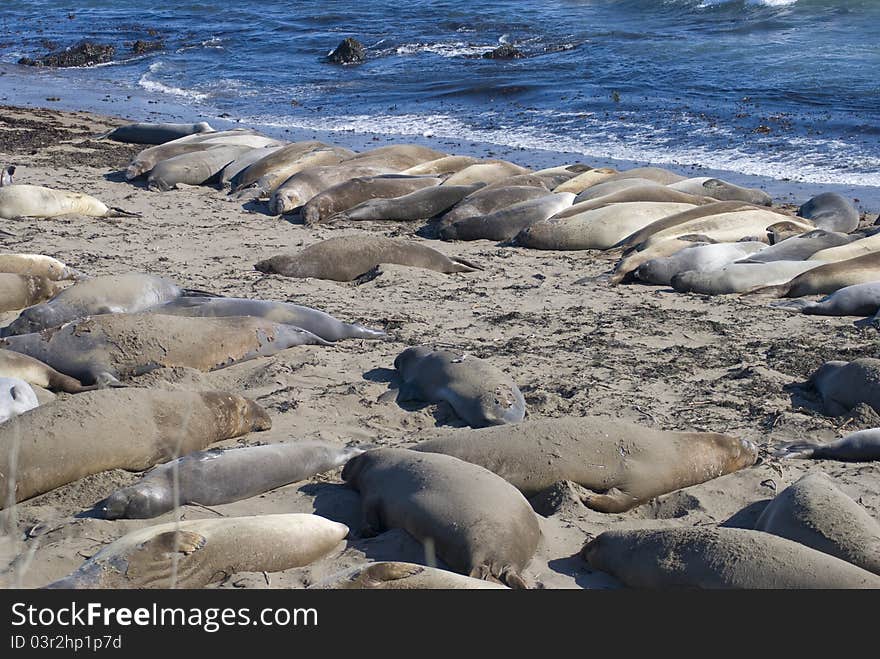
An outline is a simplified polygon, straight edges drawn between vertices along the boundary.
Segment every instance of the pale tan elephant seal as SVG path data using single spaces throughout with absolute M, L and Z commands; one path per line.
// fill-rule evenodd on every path
M 11 219 L 22 217 L 46 218 L 73 214 L 94 217 L 131 217 L 136 215 L 117 208 L 110 208 L 94 197 L 83 193 L 58 190 L 36 185 L 15 184 L 0 187 L 0 218 Z
M 25 275 L 0 272 L 0 312 L 23 309 L 47 300 L 57 294 L 61 289 L 58 283 L 40 275 Z
M 71 393 L 77 393 L 91 389 L 91 387 L 85 387 L 77 380 L 61 373 L 44 363 L 27 355 L 4 349 L 0 349 L 0 376 L 20 378 L 33 385 L 56 391 L 61 391 Z
M 363 566 L 355 567 L 330 576 L 320 582 L 310 585 L 307 589 L 353 589 L 417 590 L 440 589 L 444 590 L 461 589 L 507 589 L 507 587 L 497 583 L 469 577 L 445 570 L 410 563 L 396 562 L 379 562 Z
M 81 273 L 52 257 L 40 254 L 14 253 L 0 254 L 0 273 L 9 273 L 44 277 L 53 281 L 75 280 L 82 277 Z

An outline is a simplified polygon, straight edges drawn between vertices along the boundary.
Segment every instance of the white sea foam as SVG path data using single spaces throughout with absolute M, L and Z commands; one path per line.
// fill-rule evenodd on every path
M 462 42 L 452 42 L 450 43 L 417 43 L 405 44 L 397 47 L 394 52 L 400 55 L 412 55 L 420 53 L 429 53 L 438 55 L 444 57 L 468 57 L 479 56 L 494 49 L 496 46 L 492 44 L 481 45 L 477 44 Z
M 157 62 L 149 66 L 149 71 L 140 76 L 138 83 L 140 87 L 150 92 L 170 95 L 198 102 L 202 102 L 210 98 L 210 94 L 193 90 L 188 90 L 173 86 L 171 86 L 150 78 L 148 73 L 157 71 L 162 67 L 162 62 Z

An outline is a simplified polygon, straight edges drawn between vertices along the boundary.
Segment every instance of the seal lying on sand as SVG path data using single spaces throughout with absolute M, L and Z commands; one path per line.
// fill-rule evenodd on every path
M 78 279 L 82 277 L 81 273 L 52 257 L 39 254 L 13 253 L 0 254 L 0 272 L 44 277 L 53 281 L 61 281 Z
M 818 229 L 785 239 L 769 247 L 761 252 L 740 260 L 740 262 L 747 262 L 766 263 L 779 260 L 787 260 L 792 261 L 805 260 L 821 250 L 847 244 L 857 239 L 857 236 Z
M 311 277 L 341 281 L 350 281 L 366 273 L 379 264 L 388 263 L 428 269 L 447 274 L 462 272 L 471 272 L 480 268 L 462 260 L 448 257 L 431 248 L 415 242 L 394 240 L 382 237 L 365 237 L 358 235 L 328 239 L 312 245 L 295 254 L 281 254 L 259 262 L 253 267 L 260 272 L 300 278 Z
M 495 161 L 497 162 L 475 164 L 458 171 L 446 180 L 442 185 L 471 185 L 477 183 L 489 184 L 516 175 L 530 173 L 529 169 L 504 161 Z
M 802 261 L 774 261 L 767 263 L 731 263 L 711 271 L 686 271 L 675 274 L 671 279 L 671 284 L 676 291 L 713 295 L 756 292 L 770 286 L 785 282 L 800 274 L 820 266 L 820 262 Z
M 0 312 L 23 309 L 42 302 L 54 296 L 61 290 L 58 283 L 42 276 L 15 274 L 0 272 Z
M 792 541 L 759 531 L 737 528 L 700 527 L 656 530 L 606 531 L 584 546 L 581 555 L 592 568 L 611 574 L 628 586 L 639 588 L 772 589 L 811 588 L 880 588 L 880 577 L 844 561 Z
M 743 241 L 734 243 L 723 243 L 696 245 L 682 249 L 670 256 L 653 259 L 639 266 L 633 275 L 639 280 L 658 285 L 669 285 L 675 275 L 688 271 L 701 272 L 710 272 L 767 247 L 765 243 L 754 241 Z
M 200 151 L 179 155 L 160 162 L 150 171 L 147 182 L 148 188 L 155 191 L 166 191 L 176 188 L 180 185 L 204 185 L 219 174 L 227 165 L 251 150 L 250 146 L 232 145 L 221 145 Z
M 777 495 L 763 511 L 756 523 L 755 529 L 785 538 L 839 558 L 876 574 L 880 574 L 880 524 L 861 506 L 837 488 L 832 479 L 822 472 L 813 472 L 804 476 Z
M 315 515 L 294 513 L 171 522 L 130 532 L 102 549 L 71 574 L 45 587 L 53 589 L 143 588 L 200 588 L 225 579 L 238 572 L 275 572 L 307 565 L 327 555 L 341 542 L 349 531 L 345 525 Z
M 438 556 L 456 572 L 483 579 L 496 579 L 511 587 L 526 587 L 521 572 L 534 555 L 541 536 L 536 516 L 528 502 L 514 487 L 486 469 L 448 456 L 415 452 L 404 449 L 376 449 L 351 459 L 343 469 L 342 478 L 361 494 L 366 531 L 379 532 L 393 528 L 404 529 L 421 543 L 432 542 Z
M 91 389 L 84 386 L 77 380 L 61 373 L 40 361 L 29 356 L 8 350 L 0 349 L 0 376 L 19 378 L 31 384 L 54 391 L 62 391 L 70 393 L 77 393 Z
M 192 124 L 174 123 L 134 123 L 121 126 L 94 137 L 93 139 L 109 139 L 121 142 L 159 145 L 188 135 L 215 132 L 213 128 L 205 121 Z
M 817 301 L 812 301 L 797 299 L 772 302 L 771 306 L 800 312 L 809 315 L 844 316 L 872 316 L 880 310 L 880 280 L 865 283 L 852 285 L 839 289 Z
M 320 582 L 310 585 L 307 589 L 382 589 L 395 590 L 460 589 L 506 589 L 503 585 L 488 581 L 468 577 L 449 571 L 410 563 L 394 562 L 379 562 L 352 568 L 330 576 Z
M 238 448 L 197 451 L 157 467 L 135 484 L 117 491 L 96 505 L 95 509 L 106 519 L 155 517 L 184 504 L 218 505 L 249 498 L 339 467 L 364 451 L 324 442 L 303 441 Z
M 482 184 L 456 186 L 441 185 L 415 191 L 399 197 L 384 199 L 372 199 L 331 217 L 328 221 L 367 221 L 372 220 L 413 221 L 431 218 L 446 211 L 479 188 Z
M 832 192 L 826 192 L 813 197 L 798 209 L 797 216 L 811 220 L 818 227 L 831 231 L 847 233 L 854 231 L 858 227 L 859 219 L 859 214 L 852 204 L 839 194 Z
M 816 258 L 819 253 L 813 255 L 807 262 L 818 263 L 819 267 L 813 268 L 793 278 L 788 282 L 769 286 L 753 291 L 757 294 L 778 297 L 798 297 L 822 294 L 829 294 L 848 286 L 880 280 L 880 251 L 832 263 L 824 263 Z
M 336 185 L 313 197 L 302 209 L 301 213 L 305 223 L 311 225 L 323 222 L 339 213 L 343 213 L 371 200 L 398 198 L 421 189 L 437 186 L 442 182 L 442 178 L 425 176 L 419 177 L 393 174 L 373 177 L 356 178 Z
M 720 179 L 709 177 L 696 177 L 673 183 L 667 186 L 671 189 L 685 192 L 690 194 L 706 196 L 721 201 L 741 201 L 760 206 L 772 206 L 771 196 L 762 190 L 754 188 L 744 188 Z
M 839 361 L 828 361 L 818 368 L 810 377 L 808 382 L 821 396 L 825 413 L 830 416 L 842 416 L 861 403 L 867 404 L 880 414 L 880 359 L 868 358 L 860 358 L 851 362 Z
M 331 345 L 319 337 L 295 326 L 276 323 L 260 318 L 244 317 L 190 318 L 149 314 L 111 314 L 95 316 L 69 323 L 53 331 L 13 336 L 0 340 L 0 347 L 29 355 L 87 384 L 116 386 L 119 379 L 140 375 L 159 368 L 180 366 L 206 371 L 216 370 L 238 362 L 274 354 L 289 347 L 301 345 Z
M 271 193 L 268 204 L 270 213 L 277 215 L 290 213 L 303 206 L 320 193 L 332 187 L 355 178 L 395 173 L 394 168 L 372 164 L 357 165 L 350 160 L 337 165 L 309 167 L 289 177 Z
M 569 480 L 595 492 L 582 502 L 591 509 L 608 513 L 624 512 L 655 497 L 751 466 L 757 460 L 757 447 L 750 442 L 726 435 L 697 432 L 665 432 L 602 417 L 568 418 L 530 420 L 517 425 L 455 432 L 414 446 L 415 451 L 444 453 L 482 466 L 499 475 L 530 497 L 563 480 Z
M 509 240 L 527 228 L 543 221 L 570 206 L 574 198 L 574 193 L 552 193 L 508 206 L 487 215 L 464 218 L 443 226 L 438 234 L 445 240 L 473 240 L 484 239 L 500 241 Z
M 111 469 L 144 470 L 156 464 L 204 448 L 213 443 L 271 427 L 270 417 L 257 403 L 237 395 L 220 392 L 161 391 L 137 388 L 128 388 L 87 392 L 69 397 L 63 397 L 0 425 L 0 504 L 5 507 L 11 504 L 9 493 L 15 491 L 14 501 L 21 501 L 93 474 Z
M 519 185 L 496 187 L 487 186 L 478 189 L 469 194 L 439 218 L 440 224 L 444 226 L 463 219 L 483 216 L 518 203 L 546 196 L 549 191 L 542 186 L 527 186 Z
M 14 417 L 39 406 L 39 402 L 35 393 L 29 383 L 19 378 L 0 376 L 0 424 Z
M 117 208 L 109 207 L 99 200 L 87 194 L 53 189 L 41 186 L 20 184 L 0 187 L 0 218 L 9 219 L 23 217 L 46 218 L 74 214 L 92 217 L 131 217 L 136 215 Z
M 355 324 L 345 323 L 322 311 L 290 303 L 237 298 L 187 297 L 180 297 L 158 307 L 151 308 L 150 312 L 165 315 L 196 317 L 214 317 L 247 316 L 261 318 L 278 323 L 293 325 L 312 333 L 327 341 L 335 341 L 348 338 L 377 339 L 387 336 L 385 332 Z
M 834 441 L 824 444 L 798 442 L 790 443 L 775 451 L 774 456 L 784 458 L 794 458 L 864 462 L 880 460 L 880 429 L 875 428 L 855 432 Z
M 518 387 L 511 378 L 488 362 L 474 357 L 444 350 L 435 351 L 425 346 L 408 348 L 398 355 L 394 363 L 400 377 L 400 384 L 397 398 L 399 402 L 412 400 L 430 402 L 447 402 L 461 419 L 473 428 L 521 422 L 525 415 L 525 401 Z

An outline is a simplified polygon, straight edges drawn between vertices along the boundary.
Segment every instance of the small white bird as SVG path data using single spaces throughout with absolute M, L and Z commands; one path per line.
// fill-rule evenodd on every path
M 13 176 L 16 170 L 15 166 L 7 166 L 0 173 L 0 187 L 14 184 L 13 183 Z

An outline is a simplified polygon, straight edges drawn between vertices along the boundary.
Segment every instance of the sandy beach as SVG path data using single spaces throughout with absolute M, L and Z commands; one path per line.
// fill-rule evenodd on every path
M 303 346 L 208 373 L 182 368 L 158 370 L 132 381 L 133 385 L 176 390 L 223 390 L 251 397 L 269 410 L 274 427 L 218 446 L 318 439 L 349 445 L 405 447 L 461 424 L 446 405 L 420 405 L 378 401 L 393 379 L 393 358 L 408 346 L 423 344 L 460 350 L 485 359 L 511 375 L 526 396 L 528 419 L 599 414 L 661 429 L 723 432 L 753 441 L 762 448 L 756 466 L 661 497 L 621 515 L 590 511 L 573 497 L 560 496 L 551 515 L 539 517 L 543 541 L 525 576 L 545 588 L 603 588 L 620 586 L 611 576 L 592 571 L 577 554 L 585 540 L 609 529 L 687 527 L 718 524 L 749 528 L 773 495 L 809 471 L 823 470 L 876 518 L 880 517 L 880 468 L 877 464 L 771 459 L 769 451 L 788 440 L 829 440 L 880 423 L 873 410 L 834 420 L 819 413 L 808 391 L 795 387 L 825 361 L 877 355 L 880 335 L 874 328 L 855 325 L 852 318 L 806 316 L 767 306 L 767 301 L 747 297 L 690 295 L 643 284 L 611 286 L 607 277 L 620 251 L 551 252 L 503 246 L 487 241 L 445 243 L 416 236 L 420 223 L 365 222 L 315 228 L 267 215 L 264 204 L 233 201 L 213 187 L 194 187 L 162 193 L 148 191 L 143 181 L 127 182 L 121 172 L 141 147 L 88 138 L 125 121 L 88 113 L 4 107 L 0 109 L 0 164 L 15 164 L 17 182 L 81 191 L 143 216 L 139 218 L 98 219 L 75 216 L 41 220 L 2 221 L 4 251 L 47 254 L 92 276 L 137 271 L 165 276 L 184 286 L 232 296 L 296 302 L 331 313 L 340 319 L 386 330 L 388 341 L 345 340 L 329 346 Z M 75 516 L 139 475 L 119 470 L 98 474 L 18 504 L 3 515 L 8 530 L 0 565 L 13 564 L 1 577 L 9 585 L 40 587 L 67 574 L 102 547 L 132 529 L 174 520 L 172 512 L 151 520 L 108 521 Z M 360 503 L 358 494 L 343 484 L 337 471 L 235 503 L 213 507 L 183 506 L 183 519 L 293 512 L 316 513 L 349 525 L 353 535 L 330 556 L 310 566 L 267 575 L 240 572 L 216 586 L 224 588 L 302 588 L 346 567 L 379 560 L 425 561 L 422 547 L 403 531 L 391 531 L 369 539 L 358 538 Z M 443 252 L 481 265 L 483 271 L 448 275 L 402 266 L 382 266 L 377 277 L 350 283 L 266 276 L 252 269 L 256 261 L 336 236 L 363 233 L 420 240 Z M 874 224 L 878 208 L 862 214 L 862 225 Z M 13 312 L 0 319 L 3 326 L 18 314 Z

